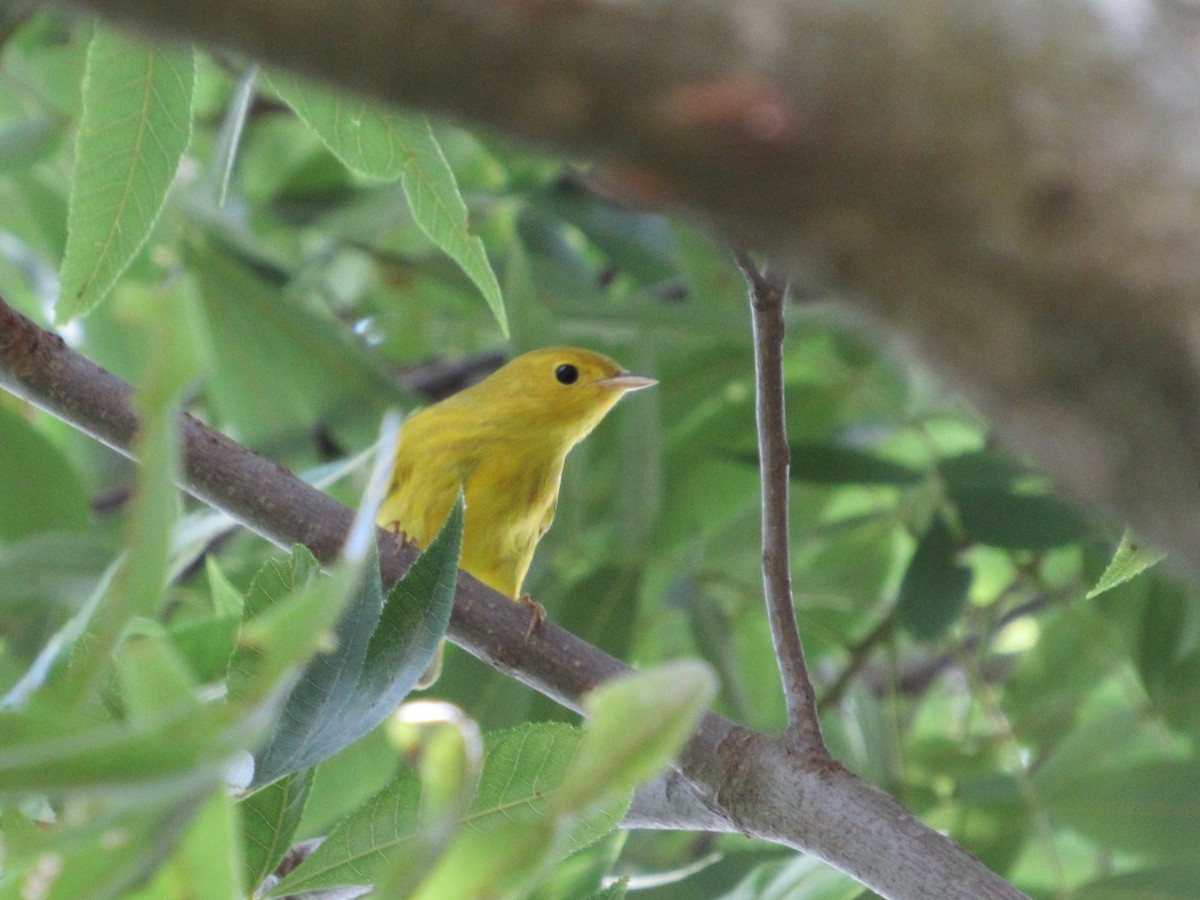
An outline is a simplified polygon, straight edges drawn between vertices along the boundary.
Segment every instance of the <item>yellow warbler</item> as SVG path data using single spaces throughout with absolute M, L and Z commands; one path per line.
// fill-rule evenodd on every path
M 655 379 L 630 374 L 607 356 L 577 348 L 547 348 L 520 355 L 479 383 L 414 414 L 403 424 L 388 493 L 377 521 L 425 547 L 445 521 L 460 486 L 465 496 L 465 518 L 460 567 L 501 593 L 517 600 L 536 546 L 553 520 L 564 461 L 569 450 L 589 433 L 624 394 L 655 384 Z

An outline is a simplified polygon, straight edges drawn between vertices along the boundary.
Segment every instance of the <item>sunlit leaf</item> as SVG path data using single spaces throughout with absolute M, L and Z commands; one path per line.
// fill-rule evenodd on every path
M 274 75 L 270 81 L 280 95 L 349 169 L 365 176 L 383 180 L 401 179 L 415 222 L 438 247 L 455 260 L 481 292 L 507 337 L 508 325 L 500 286 L 481 240 L 470 229 L 467 205 L 463 201 L 456 179 L 428 122 L 422 117 L 381 110 L 359 99 L 324 91 L 298 81 Z
M 55 314 L 60 323 L 90 310 L 105 297 L 148 238 L 164 204 L 190 136 L 194 65 L 190 51 L 157 48 L 101 28 L 92 39 L 84 82 L 83 114 L 79 126 L 68 219 L 68 239 L 61 275 L 61 297 Z
M 1096 583 L 1086 595 L 1086 599 L 1092 599 L 1109 590 L 1132 579 L 1165 558 L 1165 554 L 1137 540 L 1127 527 L 1119 545 L 1105 570 Z

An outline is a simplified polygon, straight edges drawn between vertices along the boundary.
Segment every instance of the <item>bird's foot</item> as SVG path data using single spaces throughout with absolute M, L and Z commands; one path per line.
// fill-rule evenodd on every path
M 386 525 L 386 530 L 392 533 L 398 543 L 402 546 L 406 546 L 411 544 L 415 546 L 415 542 L 410 538 L 405 530 L 401 528 L 398 520 L 394 520 Z
M 518 602 L 530 612 L 530 620 L 526 636 L 526 640 L 539 630 L 546 620 L 547 616 L 545 608 L 539 603 L 531 599 L 530 594 L 522 594 Z

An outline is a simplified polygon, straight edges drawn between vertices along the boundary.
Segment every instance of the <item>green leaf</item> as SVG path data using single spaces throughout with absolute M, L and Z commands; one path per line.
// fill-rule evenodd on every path
M 651 285 L 677 277 L 671 235 L 665 218 L 660 215 L 633 211 L 602 199 L 587 191 L 575 181 L 567 177 L 558 179 L 527 195 L 527 202 L 576 227 L 598 248 L 605 254 L 612 265 L 631 275 L 641 283 Z
M 613 679 L 590 691 L 582 702 L 590 718 L 584 732 L 584 738 L 567 777 L 569 786 L 558 804 L 559 812 L 581 810 L 586 804 L 632 792 L 635 787 L 660 773 L 674 758 L 693 732 L 716 692 L 716 679 L 710 667 L 701 661 L 684 659 Z
M 82 825 L 41 830 L 33 841 L 22 841 L 15 853 L 8 839 L 12 833 L 5 821 L 6 854 L 4 878 L 0 882 L 0 900 L 25 900 L 32 896 L 47 900 L 132 900 L 134 886 L 145 881 L 169 853 L 195 812 L 196 802 L 189 797 L 165 810 L 160 803 L 144 803 L 142 807 L 118 816 L 103 816 Z M 47 859 L 59 863 L 53 877 L 48 879 L 45 868 Z
M 1043 551 L 1080 540 L 1089 532 L 1088 521 L 1076 507 L 1051 495 L 1036 493 L 1021 493 L 1005 488 L 977 487 L 952 487 L 950 497 L 957 507 L 963 529 L 967 537 L 978 542 L 1005 549 Z
M 884 459 L 862 450 L 828 443 L 800 443 L 790 445 L 791 461 L 788 475 L 792 481 L 826 485 L 842 485 L 853 484 L 906 486 L 918 483 L 925 478 L 924 473 L 910 467 Z M 757 453 L 736 453 L 732 457 L 756 468 L 759 464 Z
M 148 885 L 127 895 L 127 900 L 160 900 L 164 898 L 186 898 L 190 900 L 243 900 L 248 896 L 242 885 L 242 866 L 240 848 L 236 839 L 236 818 L 229 792 L 222 786 L 210 794 L 186 829 L 164 865 Z
M 245 607 L 245 602 L 242 596 L 226 577 L 214 555 L 207 555 L 205 559 L 205 570 L 213 600 L 214 609 L 218 616 L 242 617 Z
M 606 887 L 597 892 L 590 895 L 586 900 L 624 900 L 627 893 L 629 880 L 628 876 L 624 876 Z
M 212 365 L 206 389 L 216 410 L 236 427 L 242 440 L 251 444 L 287 435 L 299 427 L 314 424 L 338 406 L 350 401 L 376 404 L 380 409 L 403 398 L 397 384 L 351 336 L 343 323 L 317 312 L 286 291 L 276 276 L 266 277 L 260 264 L 236 250 L 213 241 L 188 249 L 189 262 L 196 276 Z
M 5 473 L 0 499 L 0 541 L 15 542 L 32 535 L 56 531 L 83 532 L 91 524 L 91 514 L 82 483 L 61 451 L 21 416 L 8 409 L 0 408 L 0 472 Z
M 723 900 L 765 900 L 769 898 L 802 897 L 806 900 L 854 900 L 864 895 L 862 886 L 815 857 L 797 854 L 788 859 L 769 861 L 758 866 L 731 891 L 723 895 Z
M 381 724 L 416 684 L 435 656 L 452 610 L 462 532 L 463 507 L 460 498 L 438 536 L 391 591 L 386 604 L 382 603 L 378 566 L 374 556 L 352 601 L 338 623 L 334 649 L 311 660 L 286 703 L 279 728 L 257 759 L 254 782 L 256 786 L 324 760 Z
M 43 645 L 33 663 L 26 672 L 0 701 L 0 709 L 15 709 L 23 705 L 34 691 L 45 683 L 58 663 L 69 658 L 69 654 L 75 643 L 88 627 L 97 610 L 107 594 L 120 566 L 119 560 L 112 563 L 94 586 L 91 593 L 78 609 Z
M 565 787 L 564 779 L 580 740 L 579 729 L 561 724 L 529 724 L 485 735 L 485 756 L 479 787 L 464 821 L 470 832 L 487 835 L 517 816 L 541 817 L 549 811 Z M 378 871 L 417 837 L 422 805 L 422 785 L 415 773 L 405 769 L 383 792 L 335 827 L 319 849 L 267 895 L 275 897 L 334 886 L 371 883 Z M 566 830 L 562 845 L 569 852 L 586 846 L 614 828 L 624 811 L 609 809 L 573 822 Z
M 306 583 L 298 582 L 294 592 L 278 599 L 243 623 L 235 653 L 230 662 L 227 681 L 229 694 L 235 701 L 254 703 L 273 695 L 285 685 L 289 686 L 316 649 L 327 642 L 334 627 L 358 583 L 357 573 L 342 567 L 325 577 L 315 577 Z M 305 548 L 294 548 L 293 558 L 302 561 L 312 557 Z
M 468 811 L 477 791 L 482 769 L 484 750 L 477 724 L 460 713 L 432 716 L 433 721 L 421 721 L 426 715 L 421 702 L 404 707 L 388 723 L 386 729 L 391 743 L 410 760 L 415 758 L 417 774 L 421 783 L 421 806 L 413 840 L 399 847 L 375 880 L 375 893 L 382 897 L 408 897 L 454 839 L 459 824 Z
M 1162 761 L 1116 767 L 1091 768 L 1077 771 L 1074 780 L 1057 782 L 1052 789 L 1039 794 L 1047 810 L 1054 816 L 1109 851 L 1137 853 L 1151 859 L 1176 861 L 1186 864 L 1195 862 L 1195 848 L 1200 845 L 1200 763 L 1193 761 Z
M 170 625 L 169 634 L 174 645 L 188 665 L 196 681 L 203 684 L 219 681 L 226 673 L 236 648 L 237 639 L 241 624 L 241 617 L 222 616 L 215 618 Z
M 957 619 L 965 604 L 971 581 L 971 569 L 958 562 L 958 542 L 941 514 L 934 517 L 925 533 L 921 538 L 902 579 L 896 609 L 897 621 L 917 639 L 930 639 L 938 637 Z
M 196 697 L 196 683 L 186 663 L 171 642 L 161 637 L 140 636 L 124 641 L 117 654 L 117 666 L 122 690 L 121 694 L 129 719 L 153 722 L 155 718 L 198 709 L 199 703 Z
M 172 529 L 179 512 L 179 490 L 176 486 L 179 453 L 176 414 L 178 397 L 189 377 L 193 360 L 188 351 L 188 338 L 180 321 L 166 316 L 157 322 L 150 356 L 134 400 L 141 424 L 134 441 L 135 456 L 140 463 L 129 514 L 123 530 L 124 562 L 108 595 L 92 620 L 87 640 L 82 643 L 71 672 L 75 690 L 83 697 L 101 689 L 110 658 L 129 622 L 138 617 L 155 620 L 165 601 Z
M 272 558 L 263 564 L 252 580 L 245 602 L 246 618 L 252 620 L 260 616 L 270 608 L 292 596 L 297 592 L 310 586 L 320 573 L 320 564 L 306 546 L 296 544 L 286 559 Z
M 289 849 L 301 819 L 313 780 L 313 770 L 309 769 L 282 778 L 243 799 L 238 805 L 241 815 L 244 864 L 244 883 L 252 894 L 277 867 Z
M 795 481 L 822 484 L 860 484 L 906 486 L 918 483 L 926 477 L 924 473 L 905 465 L 881 458 L 863 450 L 829 443 L 792 444 L 790 478 Z
M 130 805 L 140 803 L 149 792 L 168 802 L 217 783 L 230 757 L 260 736 L 256 731 L 246 728 L 236 715 L 220 704 L 206 704 L 197 710 L 115 723 L 68 719 L 42 709 L 0 712 L 0 797 L 27 796 L 40 792 L 87 791 Z
M 1092 599 L 1109 590 L 1132 579 L 1165 558 L 1165 554 L 1138 541 L 1127 527 L 1119 545 L 1108 565 L 1094 586 L 1086 595 L 1086 599 Z
M 190 137 L 194 63 L 190 51 L 162 50 L 100 28 L 92 38 L 83 88 L 83 114 L 79 125 L 68 215 L 68 238 L 61 274 L 61 292 L 55 318 L 61 323 L 89 311 L 106 296 L 148 238 L 162 207 Z
M 366 177 L 384 180 L 400 178 L 416 223 L 435 244 L 455 261 L 480 290 L 507 338 L 508 327 L 501 289 L 481 240 L 470 231 L 468 212 L 455 177 L 428 122 L 421 116 L 408 116 L 379 110 L 363 101 L 313 87 L 294 79 L 273 75 L 270 80 L 277 92 L 348 168 Z
M 1196 895 L 1196 887 L 1200 882 L 1200 867 L 1192 863 L 1178 866 L 1143 869 L 1100 878 L 1071 891 L 1071 900 L 1192 900 Z
M 1008 487 L 1018 480 L 1032 475 L 1033 471 L 1027 466 L 1006 455 L 988 450 L 978 450 L 967 452 L 943 459 L 938 463 L 938 471 L 952 491 L 962 489 L 980 489 L 985 488 L 1000 489 Z

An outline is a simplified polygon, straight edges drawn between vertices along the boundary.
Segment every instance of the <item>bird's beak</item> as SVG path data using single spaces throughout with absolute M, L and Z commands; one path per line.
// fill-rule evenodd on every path
M 621 373 L 601 380 L 595 383 L 600 387 L 621 392 L 631 392 L 652 386 L 658 383 L 656 379 L 627 373 Z

